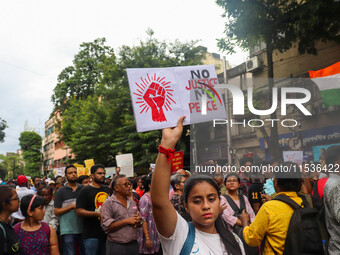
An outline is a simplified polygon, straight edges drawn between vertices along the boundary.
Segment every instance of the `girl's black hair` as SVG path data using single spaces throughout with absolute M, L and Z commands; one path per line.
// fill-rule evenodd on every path
M 241 255 L 241 249 L 233 234 L 230 232 L 225 223 L 222 219 L 220 215 L 219 215 L 215 222 L 215 226 L 217 231 L 221 238 L 226 250 L 227 250 L 228 254 L 233 255 Z M 201 175 L 194 175 L 186 180 L 183 191 L 184 193 L 184 200 L 187 205 L 189 194 L 193 187 L 200 183 L 206 182 L 215 188 L 218 194 L 220 197 L 220 193 L 219 188 L 215 180 L 210 177 L 211 176 Z
M 144 185 L 143 183 L 144 187 L 144 193 L 148 192 L 150 190 L 149 186 L 151 183 L 153 173 L 152 172 L 148 174 L 145 178 Z
M 1 185 L 0 188 L 0 211 L 1 213 L 4 209 L 4 205 L 8 205 L 11 201 L 12 193 L 13 188 L 7 185 Z
M 20 209 L 24 217 L 26 218 L 28 215 L 27 211 L 30 203 L 32 199 L 33 195 L 32 194 L 24 196 L 21 200 Z M 40 196 L 36 196 L 34 199 L 32 204 L 30 210 L 33 211 L 37 208 L 45 205 L 45 202 L 44 198 Z
M 192 176 L 187 179 L 184 185 L 183 192 L 184 199 L 185 203 L 188 203 L 188 198 L 189 194 L 193 187 L 200 183 L 205 182 L 206 182 L 211 185 L 217 190 L 218 194 L 218 196 L 220 196 L 220 192 L 217 184 L 216 181 L 209 176 L 205 175 L 201 175 L 197 174 L 197 175 Z
M 224 184 L 226 184 L 228 178 L 232 176 L 235 176 L 237 179 L 239 184 L 241 182 L 240 179 L 239 175 L 236 173 L 230 173 L 228 174 L 227 174 L 224 180 Z

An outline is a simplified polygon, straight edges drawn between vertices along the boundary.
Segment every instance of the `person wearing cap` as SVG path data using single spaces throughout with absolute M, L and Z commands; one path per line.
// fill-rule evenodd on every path
M 19 199 L 27 195 L 35 195 L 36 192 L 35 191 L 28 188 L 27 187 L 27 183 L 28 181 L 26 177 L 27 176 L 21 175 L 17 177 L 17 184 L 19 187 L 17 190 L 17 192 Z M 20 222 L 24 220 L 24 216 L 22 214 L 20 208 L 19 209 L 19 210 L 11 215 L 14 220 L 14 224 Z
M 48 183 L 48 186 L 52 188 L 54 191 L 55 187 L 55 181 L 54 180 L 50 180 Z

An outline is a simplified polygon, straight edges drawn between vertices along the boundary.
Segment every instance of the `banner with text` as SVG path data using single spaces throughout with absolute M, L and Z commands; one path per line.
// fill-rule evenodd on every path
M 303 151 L 283 151 L 283 156 L 284 162 L 292 162 L 298 164 L 299 166 L 302 165 L 303 161 Z
M 171 166 L 171 173 L 173 173 L 177 171 L 178 170 L 183 168 L 183 151 L 179 151 L 174 153 L 174 158 L 172 159 Z
M 185 114 L 184 125 L 190 124 L 204 122 L 219 118 L 226 118 L 226 114 L 223 100 L 220 91 L 214 88 L 218 83 L 218 80 L 214 65 L 203 65 L 201 66 L 192 66 L 161 68 L 153 68 L 127 69 L 131 98 L 138 132 L 153 130 L 176 126 L 179 118 Z

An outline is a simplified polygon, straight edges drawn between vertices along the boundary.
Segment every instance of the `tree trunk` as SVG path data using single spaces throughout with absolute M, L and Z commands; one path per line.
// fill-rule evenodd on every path
M 270 141 L 267 141 L 269 148 L 271 159 L 275 159 L 282 158 L 281 151 L 278 141 L 278 132 L 277 121 L 273 121 L 273 125 L 271 127 Z M 270 41 L 268 42 L 267 40 L 266 54 L 267 53 L 268 78 L 269 94 L 269 98 L 270 104 L 273 100 L 272 96 L 272 92 L 274 87 L 274 82 L 273 77 L 274 79 L 273 68 L 274 70 L 273 63 L 273 59 L 272 54 L 273 52 Z M 271 115 L 271 119 L 277 119 L 276 111 L 274 111 Z

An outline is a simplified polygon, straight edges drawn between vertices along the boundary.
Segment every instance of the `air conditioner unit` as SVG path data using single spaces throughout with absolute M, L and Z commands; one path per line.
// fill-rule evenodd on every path
M 254 56 L 256 57 L 250 58 L 250 59 L 246 61 L 246 70 L 247 72 L 251 72 L 254 71 L 260 67 L 259 62 L 258 56 Z

